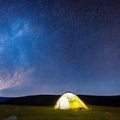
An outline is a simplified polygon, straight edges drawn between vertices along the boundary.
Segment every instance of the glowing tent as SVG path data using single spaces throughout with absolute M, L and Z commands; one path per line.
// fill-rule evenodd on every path
M 82 100 L 76 95 L 75 94 L 70 92 L 67 92 L 63 94 L 58 100 L 55 106 L 55 109 L 88 109 L 88 108 Z

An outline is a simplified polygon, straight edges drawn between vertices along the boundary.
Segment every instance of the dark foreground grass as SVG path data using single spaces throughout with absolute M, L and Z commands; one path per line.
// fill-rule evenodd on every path
M 18 120 L 120 120 L 120 108 L 112 107 L 94 106 L 88 106 L 89 108 L 90 109 L 86 111 L 74 110 L 54 110 L 53 107 L 49 107 L 31 106 L 26 106 L 8 105 L 0 105 L 0 120 L 4 120 L 8 117 L 14 115 L 18 117 Z

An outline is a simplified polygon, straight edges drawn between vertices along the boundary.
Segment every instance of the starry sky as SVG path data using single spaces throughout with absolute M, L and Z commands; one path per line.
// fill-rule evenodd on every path
M 120 0 L 0 0 L 0 96 L 22 96 L 27 95 L 50 94 L 61 94 L 67 91 L 71 91 L 77 94 L 92 95 L 120 95 Z

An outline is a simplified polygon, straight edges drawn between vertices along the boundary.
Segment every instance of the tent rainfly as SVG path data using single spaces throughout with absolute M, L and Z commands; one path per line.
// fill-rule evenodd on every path
M 87 111 L 88 108 L 85 104 L 78 96 L 73 93 L 69 92 L 64 93 L 61 97 L 60 97 L 56 103 L 55 107 L 53 108 L 58 109 L 86 109 Z

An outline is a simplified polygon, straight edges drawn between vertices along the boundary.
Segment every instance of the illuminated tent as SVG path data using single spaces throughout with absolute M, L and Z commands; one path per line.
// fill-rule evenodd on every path
M 70 92 L 67 92 L 63 94 L 58 100 L 55 106 L 55 109 L 88 109 L 88 108 L 82 100 L 76 95 L 75 94 Z

